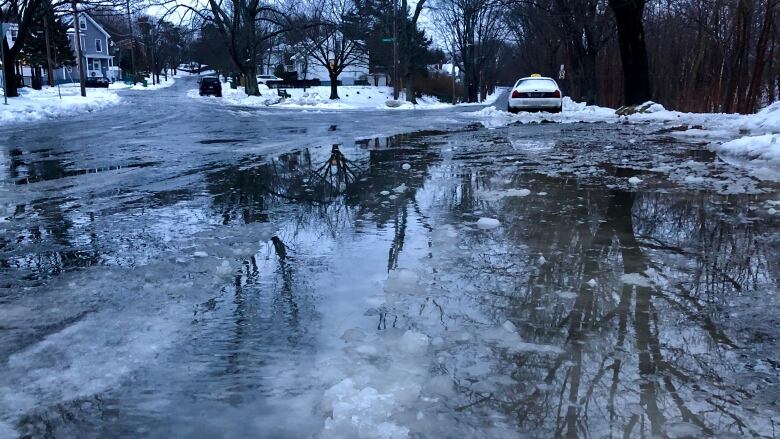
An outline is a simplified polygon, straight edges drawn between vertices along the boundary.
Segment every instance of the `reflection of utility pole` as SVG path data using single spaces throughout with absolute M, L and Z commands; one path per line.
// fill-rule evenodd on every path
M 8 70 L 6 64 L 4 49 L 5 41 L 6 27 L 4 23 L 0 23 L 0 60 L 2 64 L 3 82 L 2 82 L 4 98 L 4 105 L 8 105 L 8 99 L 7 101 L 8 94 L 7 80 L 6 73 Z
M 393 94 L 394 100 L 398 100 L 400 91 L 397 71 L 398 65 L 398 34 L 397 23 L 398 11 L 397 0 L 393 0 Z
M 452 65 L 451 69 L 452 81 L 452 104 L 456 106 L 456 86 L 455 65 L 455 57 L 453 52 L 452 59 Z
M 79 19 L 76 0 L 72 0 L 72 5 L 73 21 L 75 36 L 75 43 L 77 59 L 77 64 L 79 76 L 81 97 L 86 97 L 86 91 L 84 81 L 84 75 L 82 55 L 82 50 L 80 40 L 80 30 Z
M 126 0 L 126 9 L 128 26 L 130 34 L 130 43 L 131 65 L 133 81 L 133 85 L 137 84 L 136 83 L 136 69 L 134 51 L 135 42 L 134 41 L 134 34 L 131 17 L 130 10 L 130 0 Z

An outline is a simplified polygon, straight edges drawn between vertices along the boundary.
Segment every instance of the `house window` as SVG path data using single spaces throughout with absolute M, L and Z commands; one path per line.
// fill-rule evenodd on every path
M 95 42 L 95 48 L 96 52 L 102 52 L 102 42 L 100 39 L 96 39 Z
M 84 16 L 80 16 L 79 19 L 79 28 L 82 30 L 86 30 L 87 28 L 86 19 Z
M 92 65 L 93 63 L 92 70 L 100 71 L 101 69 L 101 63 L 99 59 L 93 59 Z
M 80 46 L 82 51 L 85 51 L 86 49 L 86 40 L 84 35 L 80 35 Z

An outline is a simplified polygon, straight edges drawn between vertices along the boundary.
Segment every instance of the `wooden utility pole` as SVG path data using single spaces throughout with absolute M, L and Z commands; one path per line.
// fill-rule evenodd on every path
M 75 35 L 75 43 L 77 63 L 80 85 L 81 96 L 86 97 L 84 70 L 82 55 L 82 50 L 80 40 L 80 32 L 79 19 L 76 0 L 72 0 L 73 23 Z
M 49 17 L 47 13 L 44 17 L 44 34 L 46 54 L 47 64 L 47 74 L 49 86 L 52 87 L 54 86 L 53 68 L 49 38 Z
M 398 100 L 399 96 L 400 88 L 399 80 L 397 71 L 398 69 L 398 28 L 397 24 L 398 14 L 397 0 L 393 0 L 393 96 L 394 100 Z
M 131 64 L 133 81 L 133 85 L 137 84 L 136 83 L 136 68 L 134 52 L 135 41 L 134 40 L 134 33 L 130 11 L 130 0 L 126 0 L 126 5 L 127 21 L 130 34 L 130 44 Z

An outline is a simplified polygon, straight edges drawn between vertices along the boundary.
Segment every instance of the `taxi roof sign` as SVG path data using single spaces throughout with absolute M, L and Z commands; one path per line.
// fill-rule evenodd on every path
M 529 76 L 535 78 L 542 77 L 542 75 L 537 73 L 535 73 L 531 75 Z

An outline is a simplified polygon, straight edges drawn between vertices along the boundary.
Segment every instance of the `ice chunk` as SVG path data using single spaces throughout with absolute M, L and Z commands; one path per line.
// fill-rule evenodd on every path
M 404 192 L 407 190 L 407 186 L 406 185 L 402 183 L 402 184 L 393 189 L 393 192 L 400 193 Z
M 546 262 L 546 260 L 544 256 L 542 254 L 538 259 L 537 261 L 538 265 L 544 265 Z
M 230 265 L 228 261 L 222 261 L 222 262 L 216 269 L 216 274 L 220 276 L 226 276 L 231 274 L 232 272 Z
M 208 257 L 208 253 L 204 251 L 195 251 L 193 254 L 193 256 L 197 257 L 202 258 Z
M 594 288 L 598 285 L 598 283 L 595 279 L 591 279 L 586 283 L 590 286 Z
M 419 276 L 415 271 L 408 269 L 400 268 L 390 272 L 385 283 L 385 290 L 389 292 L 409 292 L 410 289 L 416 288 L 419 281 Z
M 481 229 L 492 229 L 496 228 L 500 226 L 500 221 L 496 219 L 483 217 L 484 218 L 480 218 L 477 222 L 477 227 Z
M 390 195 L 390 192 L 386 190 L 380 192 L 380 195 L 385 196 Z
M 384 394 L 371 387 L 358 388 L 353 380 L 347 378 L 332 387 L 325 392 L 323 399 L 323 407 L 332 413 L 330 418 L 326 419 L 322 438 L 370 438 L 393 439 L 408 439 L 409 429 L 390 421 L 396 402 L 392 394 Z
M 633 185 L 637 185 L 641 183 L 643 181 L 637 177 L 636 178 L 635 176 L 628 179 L 628 182 Z
M 342 334 L 341 339 L 348 343 L 357 342 L 363 341 L 366 337 L 365 332 L 358 328 L 352 328 L 347 330 Z
M 628 274 L 623 274 L 620 278 L 623 283 L 627 284 L 631 284 L 644 287 L 649 287 L 652 285 L 649 279 L 645 276 L 639 273 L 626 273 Z
M 513 197 L 524 197 L 530 195 L 531 191 L 528 189 L 510 189 L 506 191 L 506 196 Z
M 672 438 L 679 438 L 698 437 L 702 434 L 700 427 L 692 423 L 684 422 L 671 422 L 664 425 L 664 429 L 667 435 Z
M 407 163 L 405 163 L 402 165 L 402 169 L 405 170 L 409 170 L 411 169 L 411 165 Z
M 399 347 L 405 352 L 411 354 L 421 354 L 427 349 L 429 342 L 429 338 L 424 334 L 411 330 L 407 330 L 403 335 L 399 341 Z
M 508 320 L 503 323 L 502 327 L 509 332 L 514 333 L 518 332 L 516 326 L 510 321 Z
M 577 294 L 573 292 L 567 291 L 560 291 L 555 294 L 562 298 L 567 299 L 575 299 L 577 296 Z

